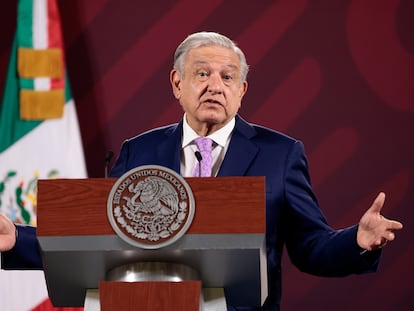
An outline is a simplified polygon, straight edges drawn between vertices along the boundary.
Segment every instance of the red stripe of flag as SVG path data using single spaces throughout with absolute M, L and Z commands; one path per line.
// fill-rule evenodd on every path
M 60 17 L 56 0 L 48 0 L 47 3 L 48 26 L 48 47 L 51 48 L 61 48 L 63 47 L 63 43 L 61 30 Z
M 61 27 L 61 22 L 57 2 L 56 0 L 48 0 L 47 3 L 48 27 L 48 48 L 59 48 L 62 50 L 63 64 L 65 60 L 64 54 L 63 41 Z M 64 89 L 64 77 L 56 79 L 51 79 L 51 89 Z
M 31 311 L 82 311 L 85 309 L 82 307 L 65 307 L 67 308 L 59 307 L 54 307 L 51 302 L 50 299 L 46 299 L 40 303 L 35 307 L 30 310 Z

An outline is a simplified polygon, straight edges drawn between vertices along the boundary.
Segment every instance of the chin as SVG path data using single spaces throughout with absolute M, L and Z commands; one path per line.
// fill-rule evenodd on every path
M 203 116 L 203 117 L 199 119 L 203 122 L 211 124 L 219 124 L 224 122 L 225 118 L 216 116 L 211 116 L 211 115 L 209 116 Z

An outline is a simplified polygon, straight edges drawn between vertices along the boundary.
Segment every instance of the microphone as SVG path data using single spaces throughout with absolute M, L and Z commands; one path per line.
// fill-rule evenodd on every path
M 104 175 L 106 179 L 108 176 L 108 167 L 111 160 L 114 154 L 114 152 L 112 150 L 108 150 L 105 156 L 105 160 Z
M 200 152 L 199 151 L 195 151 L 195 153 L 194 153 L 199 165 L 199 177 L 201 177 L 201 166 L 202 156 Z

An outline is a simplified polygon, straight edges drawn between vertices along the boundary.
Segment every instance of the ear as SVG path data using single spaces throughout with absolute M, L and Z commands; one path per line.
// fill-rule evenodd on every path
M 175 69 L 172 69 L 170 73 L 170 81 L 174 95 L 176 99 L 180 99 L 181 95 L 181 90 L 180 86 L 181 80 L 181 75 L 179 71 Z
M 246 93 L 248 88 L 248 83 L 247 81 L 243 81 L 241 87 L 240 85 L 239 93 L 240 101 L 241 101 L 243 97 Z
M 244 96 L 247 91 L 248 85 L 247 81 L 243 81 L 240 87 L 239 88 L 239 104 L 238 109 L 240 109 L 242 104 L 242 100 Z

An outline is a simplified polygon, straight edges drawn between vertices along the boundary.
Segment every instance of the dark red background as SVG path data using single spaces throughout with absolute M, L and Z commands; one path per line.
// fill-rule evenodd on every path
M 338 228 L 356 223 L 379 191 L 387 191 L 384 215 L 404 221 L 405 228 L 385 250 L 378 273 L 341 279 L 324 279 L 305 275 L 294 269 L 285 257 L 283 310 L 413 310 L 414 275 L 412 271 L 414 255 L 413 214 L 414 201 L 413 162 L 414 149 L 411 136 L 414 132 L 414 2 L 410 0 L 318 1 L 314 0 L 244 1 L 239 0 L 179 1 L 60 0 L 68 69 L 79 117 L 88 169 L 90 177 L 103 177 L 104 155 L 109 148 L 117 152 L 123 139 L 159 125 L 177 121 L 183 113 L 171 92 L 168 79 L 174 49 L 185 36 L 195 31 L 206 30 L 218 31 L 233 38 L 245 52 L 251 68 L 248 93 L 245 97 L 241 114 L 244 118 L 285 132 L 303 141 L 308 152 L 313 183 L 323 210 L 333 226 Z M 4 78 L 16 21 L 16 1 L 2 1 L 0 15 L 1 30 L 0 51 L 0 85 L 4 85 Z

